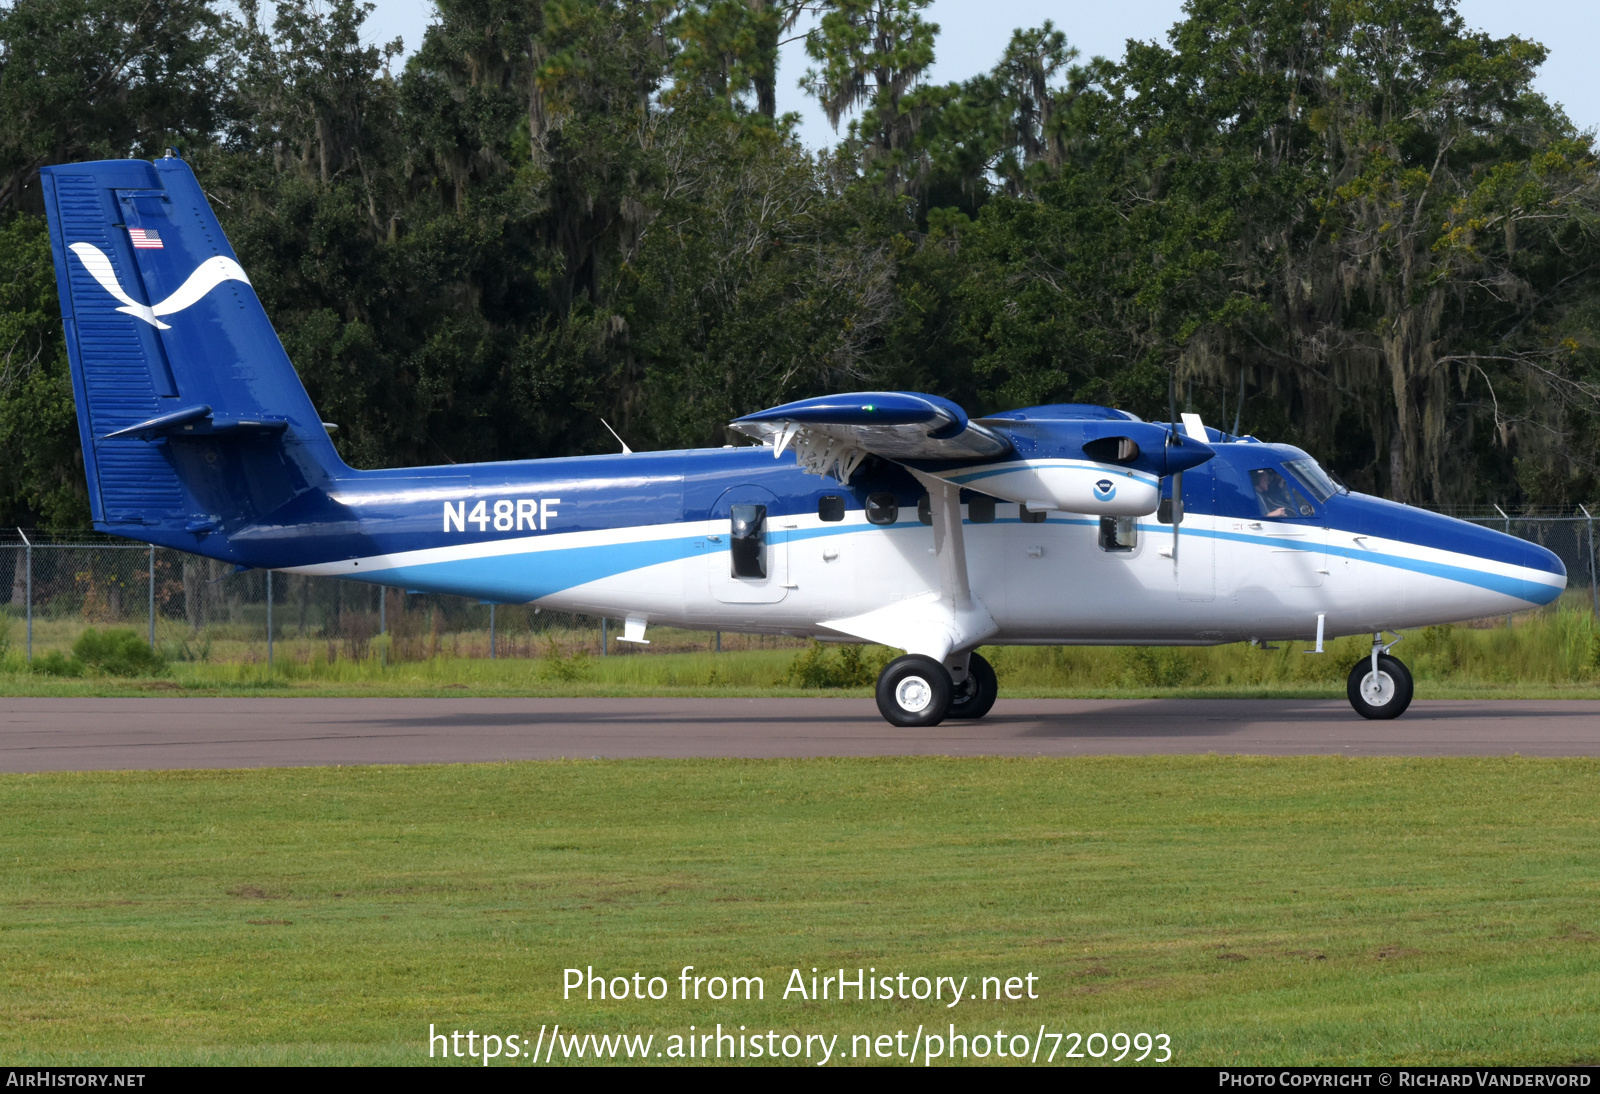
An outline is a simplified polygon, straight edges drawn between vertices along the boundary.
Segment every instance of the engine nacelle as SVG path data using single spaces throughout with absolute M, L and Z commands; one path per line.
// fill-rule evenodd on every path
M 1216 454 L 1206 442 L 1187 436 L 1175 436 L 1167 426 L 1121 418 L 1069 419 L 1003 415 L 983 420 L 982 425 L 1011 442 L 1013 452 L 1004 460 L 944 474 L 965 488 L 1023 504 L 1032 509 L 1054 509 L 1102 516 L 1141 516 L 1156 512 L 1161 496 L 1161 478 L 1201 464 Z
M 1156 512 L 1161 496 L 1160 478 L 1135 469 L 1049 458 L 1012 461 L 1000 466 L 945 476 L 967 489 L 1023 504 L 1033 511 L 1056 510 L 1106 516 L 1141 516 Z

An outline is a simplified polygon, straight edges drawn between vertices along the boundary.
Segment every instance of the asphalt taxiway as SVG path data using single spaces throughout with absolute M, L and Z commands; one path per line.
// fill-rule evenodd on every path
M 871 700 L 826 698 L 607 699 L 225 698 L 0 698 L 0 772 L 485 762 L 553 758 L 885 756 L 889 755 L 1030 756 L 1205 754 L 1396 756 L 1600 756 L 1600 701 L 1418 701 L 1397 721 L 1364 721 L 1338 700 L 1000 700 L 991 716 L 977 722 L 949 721 L 930 730 L 898 730 L 882 722 Z

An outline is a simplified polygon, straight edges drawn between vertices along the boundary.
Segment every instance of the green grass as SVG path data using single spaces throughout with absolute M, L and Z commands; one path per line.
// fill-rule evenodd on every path
M 488 658 L 441 654 L 424 660 L 389 662 L 382 639 L 374 639 L 366 656 L 351 657 L 334 642 L 302 640 L 282 643 L 271 671 L 261 660 L 189 659 L 171 654 L 165 672 L 133 680 L 92 674 L 69 679 L 26 670 L 13 630 L 9 651 L 0 633 L 0 696 L 136 695 L 162 691 L 201 695 L 412 696 L 471 694 L 489 696 L 742 696 L 819 694 L 870 695 L 877 668 L 894 653 L 879 647 L 865 649 L 852 663 L 850 647 L 803 647 L 660 653 L 619 646 L 611 657 L 596 656 L 574 644 L 533 646 L 544 655 Z M 1369 650 L 1367 638 L 1331 640 L 1324 655 L 1306 655 L 1307 642 L 1285 642 L 1270 651 L 1235 645 L 1212 647 L 1008 647 L 983 650 L 996 667 L 1005 697 L 1343 697 L 1349 667 Z M 1500 620 L 1412 631 L 1394 651 L 1414 672 L 1419 698 L 1600 698 L 1600 629 L 1591 613 L 1570 594 L 1558 607 L 1520 615 L 1510 628 Z M 663 640 L 681 648 L 684 638 L 703 642 L 706 637 L 666 631 Z M 473 634 L 450 636 L 449 648 L 476 648 Z M 187 644 L 167 643 L 168 651 L 206 648 L 199 638 Z M 59 624 L 51 642 L 82 635 Z
M 1595 1013 L 1600 1010 L 1600 761 L 1174 758 L 1045 760 L 856 760 L 524 763 L 476 766 L 0 776 L 0 1054 L 9 1063 L 425 1063 L 427 1026 L 532 1034 L 559 1021 L 567 1032 L 683 1034 L 688 1024 L 849 1035 L 955 1024 L 964 1031 L 1165 1031 L 1184 1064 L 1582 1062 L 1596 1059 Z M 782 1002 L 789 970 L 845 967 L 935 975 L 1039 976 L 1037 1002 Z M 675 990 L 663 1003 L 562 1001 L 562 969 L 592 965 L 609 973 L 663 975 Z M 702 972 L 765 976 L 765 1002 L 678 1002 L 675 977 L 684 964 Z

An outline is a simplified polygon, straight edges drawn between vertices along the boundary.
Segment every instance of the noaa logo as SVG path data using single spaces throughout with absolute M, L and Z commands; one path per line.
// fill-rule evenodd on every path
M 1100 501 L 1108 501 L 1114 498 L 1116 491 L 1115 486 L 1110 479 L 1101 479 L 1094 484 L 1093 491 L 1096 499 Z
M 71 244 L 68 249 L 76 255 L 87 271 L 106 292 L 124 305 L 114 310 L 138 318 L 159 329 L 170 329 L 170 325 L 160 321 L 159 317 L 179 312 L 191 306 L 224 281 L 233 280 L 250 283 L 243 270 L 233 260 L 223 256 L 215 256 L 200 264 L 177 290 L 164 300 L 153 305 L 141 304 L 127 293 L 119 283 L 110 259 L 96 247 L 82 242 Z

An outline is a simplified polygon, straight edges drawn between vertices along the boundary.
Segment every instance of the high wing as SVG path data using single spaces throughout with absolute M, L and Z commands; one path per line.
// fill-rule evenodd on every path
M 764 442 L 771 441 L 778 456 L 792 446 L 802 467 L 815 474 L 832 474 L 844 485 L 868 453 L 892 460 L 967 460 L 1002 457 L 1013 450 L 1010 440 L 970 420 L 960 406 L 942 397 L 908 392 L 861 392 L 796 401 L 743 417 L 730 423 L 732 428 Z
M 959 405 L 937 396 L 906 392 L 865 392 L 797 401 L 734 420 L 732 428 L 771 444 L 776 458 L 792 447 L 802 470 L 832 476 L 845 486 L 868 454 L 902 465 L 927 491 L 941 588 L 858 615 L 821 622 L 832 630 L 888 645 L 925 650 L 940 662 L 994 634 L 997 627 L 987 607 L 972 592 L 967 569 L 961 498 L 963 489 L 1019 503 L 1032 512 L 1059 510 L 1108 516 L 1139 516 L 1157 511 L 1163 478 L 1213 458 L 1215 451 L 1203 439 L 1105 407 L 1066 405 L 1026 408 L 974 422 Z M 945 665 L 955 679 L 963 678 L 967 659 L 964 654 Z
M 974 421 L 955 403 L 937 396 L 908 392 L 862 392 L 797 401 L 735 419 L 732 428 L 772 445 L 775 457 L 792 448 L 802 469 L 817 475 L 830 475 L 845 485 L 868 454 L 899 463 L 919 477 L 930 476 L 957 487 L 1026 505 L 1032 511 L 1059 510 L 1117 516 L 1146 515 L 1156 510 L 1160 495 L 1160 480 L 1211 459 L 1216 451 L 1200 436 L 1104 407 L 1069 404 L 1027 408 Z

